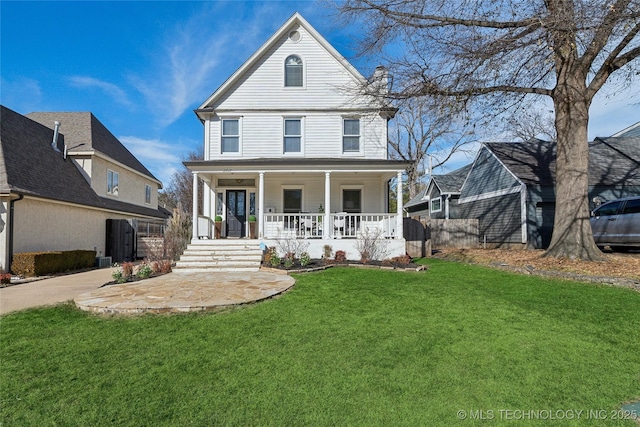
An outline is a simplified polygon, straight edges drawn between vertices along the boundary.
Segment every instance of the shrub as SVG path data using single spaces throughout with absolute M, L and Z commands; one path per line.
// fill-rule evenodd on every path
M 11 269 L 14 274 L 25 276 L 36 276 L 93 267 L 95 263 L 96 251 L 82 250 L 73 250 L 71 251 L 42 252 L 18 253 L 14 255 L 12 260 Z
M 333 250 L 331 245 L 325 245 L 324 244 L 323 249 L 322 259 L 326 260 L 330 260 L 331 259 L 333 254 Z
M 281 260 L 276 251 L 274 250 L 272 254 L 271 253 L 270 261 L 269 261 L 271 266 L 276 267 L 280 266 L 281 262 Z
M 161 259 L 163 260 L 154 261 L 151 265 L 152 272 L 156 274 L 164 274 L 168 273 L 172 271 L 172 261 L 169 259 Z
M 133 272 L 134 264 L 130 262 L 123 262 L 122 265 L 122 272 L 125 278 L 127 278 L 133 276 Z
M 0 274 L 0 284 L 10 284 L 11 280 L 11 276 L 12 277 L 10 273 L 2 273 L 4 274 Z
M 265 254 L 264 252 L 263 262 L 266 264 L 270 264 L 272 258 L 275 253 L 277 255 L 275 247 L 268 247 L 266 250 Z
M 151 267 L 147 264 L 145 264 L 147 263 L 140 265 L 136 274 L 137 277 L 142 279 L 146 279 L 150 277 L 153 271 Z
M 279 235 L 275 240 L 277 248 L 279 253 L 284 254 L 293 253 L 295 257 L 299 257 L 302 252 L 306 252 L 310 244 L 308 241 L 302 239 L 298 239 L 294 237 L 283 237 Z
M 346 262 L 346 252 L 341 250 L 339 250 L 335 252 L 335 256 L 334 260 L 337 262 Z
M 300 256 L 300 265 L 303 266 L 303 267 L 308 265 L 311 261 L 311 260 L 310 256 L 308 252 L 303 252 Z
M 284 260 L 284 264 L 285 268 L 290 268 L 294 265 L 295 261 L 295 253 L 291 252 L 285 254 Z
M 123 274 L 122 270 L 120 269 L 115 271 L 112 274 L 112 278 L 119 284 L 125 283 L 127 279 L 126 278 Z
M 164 237 L 165 241 L 164 245 L 166 255 L 173 260 L 178 260 L 181 254 L 183 253 L 191 239 L 192 229 L 192 221 L 191 216 L 184 211 L 179 203 L 179 207 L 173 210 L 173 214 L 165 231 Z
M 362 263 L 367 263 L 372 260 L 380 260 L 385 258 L 388 254 L 387 246 L 388 242 L 384 238 L 384 234 L 383 230 L 379 229 L 370 230 L 366 228 L 360 232 L 356 241 L 356 248 L 360 254 Z
M 388 265 L 405 266 L 409 265 L 411 263 L 412 259 L 409 255 L 402 255 L 404 256 L 400 256 L 388 259 L 383 260 L 382 263 L 384 265 Z

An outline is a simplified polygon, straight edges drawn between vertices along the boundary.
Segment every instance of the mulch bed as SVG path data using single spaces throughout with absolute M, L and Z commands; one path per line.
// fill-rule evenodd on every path
M 329 268 L 336 267 L 344 267 L 365 268 L 391 270 L 406 271 L 422 271 L 427 269 L 426 266 L 417 264 L 412 262 L 408 264 L 404 263 L 391 263 L 379 261 L 372 261 L 365 263 L 354 261 L 337 262 L 335 261 L 326 261 L 317 259 L 313 259 L 309 264 L 302 266 L 297 260 L 289 269 L 282 264 L 278 266 L 273 266 L 267 263 L 262 263 L 261 270 L 270 271 L 281 274 L 301 273 L 319 271 Z

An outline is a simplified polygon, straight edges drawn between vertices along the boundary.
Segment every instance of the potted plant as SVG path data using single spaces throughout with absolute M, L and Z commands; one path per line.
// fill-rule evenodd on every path
M 215 237 L 216 239 L 220 239 L 221 238 L 222 218 L 220 215 L 216 215 L 218 216 L 215 216 L 214 224 L 215 230 Z
M 250 240 L 251 239 L 255 239 L 256 237 L 256 216 L 254 215 L 249 215 L 248 219 L 249 223 Z

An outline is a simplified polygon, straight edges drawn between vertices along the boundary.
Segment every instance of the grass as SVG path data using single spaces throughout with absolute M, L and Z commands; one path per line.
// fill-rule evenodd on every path
M 634 425 L 633 421 L 613 420 L 612 415 L 623 403 L 640 398 L 640 294 L 629 290 L 520 275 L 474 266 L 429 259 L 430 270 L 425 273 L 403 273 L 375 270 L 337 269 L 297 276 L 297 286 L 281 298 L 224 312 L 166 316 L 100 317 L 80 312 L 70 305 L 37 309 L 6 315 L 0 321 L 0 398 L 3 425 L 29 426 L 66 425 L 431 425 L 505 425 L 514 423 L 503 410 L 599 411 L 606 419 L 583 416 L 559 420 L 518 419 L 516 425 Z M 462 409 L 475 419 L 458 420 L 458 412 Z

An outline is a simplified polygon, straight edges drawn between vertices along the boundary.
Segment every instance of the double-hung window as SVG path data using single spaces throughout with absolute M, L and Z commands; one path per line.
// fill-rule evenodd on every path
M 359 119 L 355 118 L 344 118 L 343 121 L 343 152 L 360 152 L 360 123 Z
M 151 204 L 151 186 L 147 184 L 145 184 L 145 204 Z
M 290 119 L 284 119 L 283 153 L 301 153 L 302 126 L 302 122 L 300 118 Z
M 119 176 L 118 172 L 113 171 L 109 169 L 107 169 L 107 194 L 114 195 L 118 196 Z
M 240 138 L 239 119 L 222 119 L 222 123 L 221 144 L 221 153 L 238 153 L 240 150 Z
M 303 63 L 300 57 L 292 55 L 287 57 L 285 61 L 285 87 L 303 87 Z

